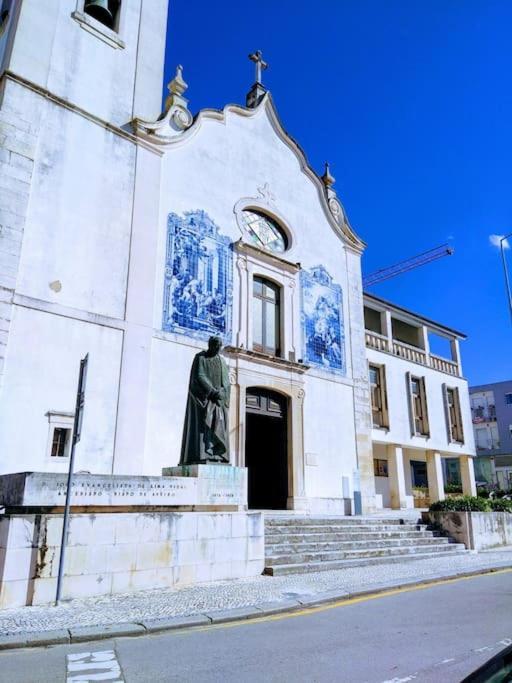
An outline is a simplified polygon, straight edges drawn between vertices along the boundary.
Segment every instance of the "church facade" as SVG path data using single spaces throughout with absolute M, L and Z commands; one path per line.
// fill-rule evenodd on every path
M 361 267 L 364 242 L 356 235 L 336 194 L 328 168 L 321 178 L 309 165 L 303 151 L 284 129 L 271 96 L 261 84 L 262 56 L 255 52 L 256 78 L 245 104 L 190 114 L 182 68 L 177 68 L 162 115 L 160 103 L 168 0 L 122 0 L 105 16 L 92 14 L 86 0 L 63 0 L 44 7 L 36 0 L 11 3 L 0 42 L 2 64 L 1 121 L 3 137 L 2 163 L 5 193 L 0 236 L 0 473 L 27 471 L 66 472 L 68 467 L 79 359 L 89 354 L 85 413 L 75 469 L 95 474 L 156 475 L 179 462 L 191 363 L 211 335 L 222 337 L 230 384 L 230 463 L 249 468 L 249 507 L 343 514 L 414 505 L 412 489 L 424 478 L 432 496 L 444 497 L 442 458 L 457 459 L 464 491 L 474 492 L 472 433 L 467 383 L 462 374 L 458 342 L 462 334 L 362 292 Z M 429 352 L 429 330 L 451 339 L 452 357 L 444 360 Z M 36 48 L 33 39 L 34 24 L 48 39 Z

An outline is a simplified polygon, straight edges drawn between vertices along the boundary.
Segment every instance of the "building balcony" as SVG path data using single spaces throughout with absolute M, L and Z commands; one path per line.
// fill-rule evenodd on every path
M 369 330 L 365 330 L 366 347 L 396 356 L 413 363 L 419 364 L 450 375 L 458 377 L 462 376 L 460 369 L 459 363 L 431 353 L 426 350 L 417 347 Z

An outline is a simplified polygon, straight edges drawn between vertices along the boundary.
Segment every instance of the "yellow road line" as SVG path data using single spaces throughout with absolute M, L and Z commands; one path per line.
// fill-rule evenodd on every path
M 436 586 L 450 584 L 465 580 L 469 580 L 479 578 L 485 576 L 493 576 L 512 572 L 512 568 L 506 568 L 504 569 L 492 570 L 482 573 L 459 577 L 435 580 L 417 585 L 380 591 L 353 598 L 341 599 L 331 603 L 274 614 L 258 617 L 196 627 L 187 629 L 188 632 L 207 631 L 219 627 L 228 628 L 271 621 L 276 621 L 296 617 L 305 616 L 336 608 L 357 604 L 363 602 L 415 591 L 424 590 Z M 183 633 L 184 631 L 175 630 L 175 633 Z M 157 635 L 163 635 L 162 632 Z

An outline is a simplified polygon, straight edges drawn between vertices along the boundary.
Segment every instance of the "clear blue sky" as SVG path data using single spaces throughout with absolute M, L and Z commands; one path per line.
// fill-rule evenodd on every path
M 247 59 L 248 53 L 260 48 L 271 67 L 263 75 L 286 129 L 302 145 L 312 166 L 321 173 L 324 160 L 330 160 L 338 192 L 354 228 L 369 245 L 363 257 L 363 271 L 367 273 L 450 240 L 456 254 L 371 288 L 378 295 L 467 333 L 469 338 L 462 346 L 464 372 L 472 385 L 512 378 L 512 334 L 498 249 L 490 244 L 488 235 L 512 232 L 512 1 L 506 0 L 272 0 L 247 1 L 171 0 L 166 61 L 166 82 L 172 77 L 176 63 L 182 63 L 192 112 L 207 107 L 221 108 L 227 103 L 243 103 L 253 80 L 253 66 Z M 509 261 L 512 271 L 512 250 L 508 250 Z

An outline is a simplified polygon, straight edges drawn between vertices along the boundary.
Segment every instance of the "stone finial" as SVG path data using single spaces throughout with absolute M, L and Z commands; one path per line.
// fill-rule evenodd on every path
M 140 119 L 134 119 L 132 125 L 135 131 L 136 135 L 146 138 L 156 144 L 165 144 L 173 138 L 189 128 L 193 122 L 193 118 L 188 108 L 188 101 L 182 94 L 189 88 L 183 77 L 183 67 L 178 64 L 174 77 L 168 85 L 169 94 L 166 100 L 164 113 L 155 121 L 148 121 Z
M 181 96 L 188 88 L 187 84 L 183 78 L 183 65 L 178 65 L 176 69 L 176 73 L 174 79 L 167 85 L 170 95 L 177 95 Z
M 325 162 L 325 170 L 323 175 L 321 178 L 322 181 L 327 190 L 330 190 L 334 184 L 335 183 L 335 179 L 330 172 L 330 167 L 328 162 Z

